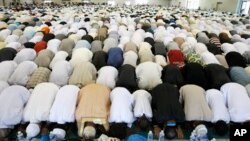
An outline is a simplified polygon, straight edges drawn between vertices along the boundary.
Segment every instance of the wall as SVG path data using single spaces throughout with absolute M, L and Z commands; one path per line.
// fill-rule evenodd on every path
M 216 8 L 216 3 L 219 2 L 223 2 L 223 4 L 219 5 L 218 10 L 219 11 L 223 11 L 236 12 L 237 7 L 239 0 L 200 0 L 200 8 L 202 9 L 209 10 L 207 9 L 212 9 Z

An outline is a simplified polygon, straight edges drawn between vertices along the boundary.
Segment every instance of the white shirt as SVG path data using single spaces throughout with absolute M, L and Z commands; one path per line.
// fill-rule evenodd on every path
M 101 84 L 106 86 L 112 89 L 115 87 L 117 78 L 118 76 L 118 71 L 115 67 L 109 66 L 105 66 L 101 68 L 98 72 L 98 76 L 96 82 L 97 84 Z
M 227 83 L 223 85 L 222 86 L 220 90 L 223 93 L 230 116 L 231 121 L 236 122 L 243 122 L 247 120 L 250 120 L 250 100 L 248 96 L 247 90 L 241 85 L 237 83 Z
M 75 120 L 75 113 L 76 105 L 79 89 L 77 86 L 71 85 L 66 85 L 62 87 L 61 87 L 57 94 L 56 93 L 56 97 L 52 107 L 50 111 L 49 120 L 51 122 L 56 122 L 60 124 L 64 124 L 68 122 L 74 122 Z
M 17 53 L 14 59 L 14 61 L 18 64 L 19 64 L 24 61 L 33 61 L 36 57 L 36 51 L 33 49 L 27 48 L 22 49 L 20 52 Z
M 0 68 L 4 68 L 5 69 L 0 69 L 0 80 L 5 81 L 7 82 L 9 78 L 15 70 L 17 66 L 16 62 L 12 61 L 4 61 L 0 63 Z
M 227 123 L 231 122 L 230 121 L 230 118 L 229 113 L 226 106 L 225 100 L 223 95 L 219 90 L 215 89 L 210 89 L 206 91 L 206 99 L 211 110 L 213 115 L 212 118 L 211 122 L 214 123 L 215 123 L 220 120 L 222 120 L 226 122 Z
M 93 56 L 93 54 L 89 49 L 85 48 L 80 48 L 73 50 L 73 52 L 72 57 L 70 61 L 70 62 L 73 67 L 74 67 L 79 63 L 86 61 L 91 61 Z
M 11 35 L 7 36 L 7 38 L 5 40 L 6 45 L 7 44 L 13 42 L 18 42 L 19 38 L 19 36 L 15 35 Z
M 47 49 L 48 49 L 55 53 L 57 53 L 58 50 L 61 43 L 62 42 L 58 39 L 53 39 L 49 41 L 48 40 Z
M 136 91 L 132 94 L 134 98 L 134 102 L 133 106 L 134 106 L 133 112 L 134 110 L 134 115 L 135 117 L 139 117 L 143 116 L 144 113 L 147 118 L 152 118 L 153 114 L 152 113 L 151 102 L 152 98 L 150 93 L 144 90 L 138 90 Z
M 37 123 L 41 122 L 42 121 L 48 121 L 49 119 L 49 115 L 51 107 L 54 101 L 54 99 L 59 89 L 55 84 L 51 83 L 39 83 L 34 89 L 31 95 L 27 104 L 24 109 L 23 120 L 24 122 Z M 62 108 L 64 108 L 63 106 Z
M 139 64 L 136 68 L 136 76 L 138 80 L 138 84 L 139 88 L 144 89 L 152 89 L 159 84 L 161 84 L 162 83 L 161 76 L 162 67 L 158 64 L 151 62 L 146 62 Z
M 207 52 L 203 52 L 201 55 L 201 57 L 205 64 L 220 64 L 216 57 L 215 56 L 215 55 L 210 52 L 206 51 Z
M 123 57 L 124 57 L 123 65 L 128 64 L 133 66 L 136 67 L 138 56 L 136 52 L 135 54 L 135 52 L 131 50 L 129 51 L 125 53 L 124 53 Z
M 20 123 L 22 118 L 24 105 L 25 105 L 28 100 L 30 96 L 30 92 L 25 87 L 16 85 L 13 85 L 3 90 L 0 96 L 0 128 L 11 128 L 15 125 Z
M 64 51 L 60 51 L 56 53 L 54 57 L 50 63 L 49 67 L 52 69 L 57 62 L 66 60 L 67 56 L 68 58 L 68 53 Z
M 66 85 L 68 82 L 69 78 L 72 73 L 73 69 L 71 65 L 68 61 L 60 61 L 55 63 L 52 69 L 52 71 L 50 75 L 49 82 L 55 83 L 56 84 L 60 86 Z
M 9 43 L 5 46 L 8 47 L 12 48 L 16 50 L 20 50 L 22 45 L 20 44 L 22 43 L 16 42 L 13 42 Z
M 115 122 L 115 123 L 119 123 L 124 122 L 128 124 L 128 126 L 131 126 L 135 119 L 133 115 L 132 108 L 133 101 L 133 97 L 127 89 L 122 87 L 115 87 L 117 88 L 113 89 L 110 95 L 111 104 L 109 120 L 110 123 Z
M 37 35 L 35 36 L 28 41 L 31 42 L 36 43 L 42 41 L 43 37 L 42 35 Z
M 11 76 L 8 81 L 10 83 L 8 84 L 13 84 L 25 86 L 30 78 L 32 74 L 35 70 L 36 68 L 37 70 L 37 66 L 34 62 L 30 61 L 25 61 L 21 63 L 20 63 L 17 67 L 13 74 Z

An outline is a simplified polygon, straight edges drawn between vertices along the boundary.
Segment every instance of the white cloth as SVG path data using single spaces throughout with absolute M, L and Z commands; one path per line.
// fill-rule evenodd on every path
M 14 49 L 18 51 L 19 50 L 20 50 L 22 45 L 20 44 L 22 43 L 16 42 L 12 42 L 10 43 L 9 43 L 5 46 L 8 47 L 9 47 Z
M 144 89 L 152 89 L 159 84 L 162 83 L 161 76 L 162 67 L 158 64 L 151 62 L 146 62 L 139 64 L 136 68 L 136 75 L 138 82 L 138 84 L 139 88 Z
M 241 55 L 245 52 L 248 51 L 250 51 L 250 46 L 242 42 L 237 42 L 232 45 L 237 49 L 237 53 L 238 51 Z
M 3 90 L 0 96 L 0 128 L 11 128 L 15 125 L 20 123 L 22 118 L 24 105 L 25 105 L 28 100 L 30 96 L 30 92 L 25 87 L 16 85 L 13 85 Z
M 225 100 L 222 93 L 219 90 L 215 89 L 210 89 L 206 91 L 206 99 L 211 110 L 213 115 L 212 118 L 211 122 L 214 123 L 215 123 L 220 120 L 225 121 L 227 123 L 231 122 L 230 121 L 230 118 L 228 110 L 227 111 Z
M 201 57 L 205 64 L 220 64 L 216 57 L 215 56 L 215 55 L 210 52 L 206 51 L 208 52 L 203 52 L 201 55 Z
M 58 50 L 61 43 L 62 42 L 58 39 L 53 39 L 49 41 L 48 40 L 47 49 L 48 49 L 55 53 L 56 54 Z
M 31 42 L 36 43 L 42 41 L 43 37 L 42 35 L 37 35 L 35 36 L 28 41 Z
M 243 122 L 247 120 L 250 120 L 250 100 L 248 96 L 247 90 L 241 85 L 237 83 L 227 83 L 221 86 L 220 91 L 223 93 L 230 116 L 231 121 L 236 122 Z
M 54 102 L 52 107 L 50 111 L 49 120 L 51 122 L 56 122 L 60 124 L 64 124 L 68 122 L 72 122 L 71 123 L 75 121 L 75 112 L 77 100 L 79 89 L 77 86 L 71 85 L 66 85 L 62 87 L 61 87 L 57 94 Z
M 72 57 L 70 61 L 71 65 L 74 67 L 79 63 L 86 61 L 91 61 L 91 60 L 93 56 L 93 54 L 89 49 L 85 48 L 77 48 L 79 49 L 75 49 L 73 52 Z
M 24 109 L 23 120 L 24 122 L 37 123 L 41 122 L 42 121 L 48 121 L 49 119 L 49 115 L 51 107 L 54 101 L 54 99 L 59 89 L 55 84 L 51 83 L 39 83 L 34 89 L 29 99 L 27 104 Z
M 9 78 L 15 70 L 17 66 L 16 62 L 12 61 L 4 61 L 0 63 L 0 69 L 1 67 L 0 72 L 0 79 L 1 81 L 5 81 L 7 82 Z
M 115 122 L 115 123 L 119 123 L 124 122 L 128 124 L 128 126 L 131 126 L 135 119 L 133 115 L 133 109 L 132 105 L 134 100 L 133 101 L 133 97 L 131 94 L 126 88 L 120 87 L 115 87 L 117 88 L 113 89 L 110 95 L 111 104 L 109 120 L 110 123 Z
M 233 51 L 238 52 L 238 50 L 231 44 L 227 43 L 223 43 L 221 46 L 222 51 L 226 54 L 230 52 L 235 52 Z
M 6 88 L 10 86 L 9 85 L 7 82 L 3 81 L 0 80 L 0 94 L 1 96 L 1 92 Z
M 5 40 L 6 45 L 7 44 L 13 42 L 18 42 L 19 38 L 19 36 L 15 35 L 9 35 Z
M 25 61 L 21 63 L 17 66 L 17 67 L 13 74 L 11 76 L 8 81 L 10 83 L 8 84 L 13 84 L 25 86 L 30 78 L 33 72 L 37 69 L 37 65 L 34 62 L 30 61 Z
M 153 115 L 152 113 L 151 102 L 152 98 L 150 93 L 144 90 L 138 90 L 136 91 L 132 94 L 134 98 L 134 102 L 133 106 L 134 106 L 133 112 L 134 110 L 134 115 L 135 117 L 139 117 L 143 116 L 144 113 L 146 117 L 151 119 Z
M 155 63 L 156 63 L 163 67 L 167 65 L 166 58 L 164 56 L 160 55 L 155 55 Z
M 58 61 L 60 62 L 56 62 L 53 66 L 52 71 L 50 75 L 49 82 L 55 83 L 56 84 L 60 86 L 66 85 L 68 82 L 69 78 L 72 73 L 73 69 L 71 65 L 68 61 Z
M 205 44 L 201 43 L 197 43 L 195 47 L 195 52 L 200 55 L 205 52 L 208 52 L 207 47 L 206 48 Z
M 50 63 L 49 67 L 52 69 L 57 62 L 66 60 L 67 56 L 68 58 L 68 53 L 64 51 L 60 51 L 56 53 L 54 57 Z
M 138 56 L 134 51 L 131 50 L 129 51 L 125 53 L 124 53 L 123 57 L 124 57 L 123 65 L 128 64 L 133 66 L 136 67 Z
M 22 49 L 20 52 L 17 53 L 14 59 L 14 61 L 18 64 L 19 64 L 24 61 L 33 61 L 36 57 L 36 51 L 33 49 L 27 48 Z
M 101 68 L 98 72 L 98 76 L 96 82 L 97 84 L 101 84 L 106 86 L 112 89 L 115 87 L 117 78 L 118 76 L 118 71 L 115 67 L 109 66 L 105 66 Z

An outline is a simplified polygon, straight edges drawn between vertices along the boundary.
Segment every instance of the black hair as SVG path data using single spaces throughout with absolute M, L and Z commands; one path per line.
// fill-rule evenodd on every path
M 149 119 L 147 119 L 147 118 L 144 113 L 143 116 L 139 117 L 137 120 L 139 128 L 143 131 L 147 131 L 148 127 L 149 129 L 150 123 Z
M 177 135 L 176 128 L 171 126 L 170 128 L 170 126 L 166 126 L 164 129 L 164 133 L 166 138 L 171 140 L 172 139 L 176 138 Z
M 124 139 L 126 137 L 126 133 L 127 125 L 126 123 L 115 123 L 111 124 L 109 131 L 109 135 L 112 137 L 115 137 L 120 139 Z
M 217 134 L 221 136 L 223 136 L 227 133 L 229 128 L 228 127 L 228 126 L 225 121 L 220 120 L 216 122 L 214 127 Z

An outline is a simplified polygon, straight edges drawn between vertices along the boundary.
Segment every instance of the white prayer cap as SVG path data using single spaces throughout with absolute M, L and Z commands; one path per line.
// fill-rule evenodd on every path
M 86 126 L 83 131 L 83 137 L 86 139 L 91 139 L 95 137 L 96 133 L 96 129 L 94 127 L 90 126 Z
M 54 130 L 53 128 L 52 134 L 54 134 L 55 135 L 57 140 L 63 140 L 64 139 L 66 134 L 65 130 L 59 128 L 55 128 Z
M 38 124 L 31 123 L 27 126 L 26 130 L 27 136 L 27 138 L 32 138 L 36 136 L 40 133 L 40 126 L 39 128 Z

